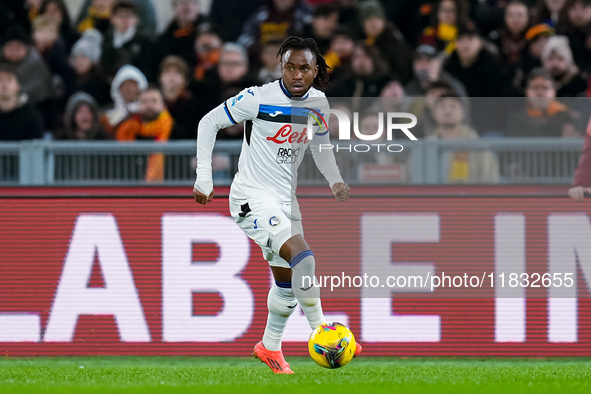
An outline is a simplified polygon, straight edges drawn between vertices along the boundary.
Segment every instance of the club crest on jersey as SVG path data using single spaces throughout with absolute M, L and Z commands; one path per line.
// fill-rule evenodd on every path
M 301 133 L 293 130 L 291 124 L 286 124 L 279 129 L 273 137 L 267 137 L 266 139 L 273 142 L 277 144 L 292 143 L 300 143 L 307 144 L 309 140 L 305 128 Z
M 275 216 L 274 216 L 269 219 L 269 223 L 273 228 L 281 223 L 281 219 L 279 217 Z

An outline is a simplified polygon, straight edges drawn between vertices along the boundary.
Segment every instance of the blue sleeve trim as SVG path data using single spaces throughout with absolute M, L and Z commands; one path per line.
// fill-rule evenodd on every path
M 233 118 L 228 109 L 226 102 L 224 102 L 224 109 L 231 122 L 234 124 L 238 124 L 237 123 Z
M 276 285 L 281 288 L 291 288 L 292 286 L 291 282 L 281 282 L 275 281 Z
M 300 253 L 296 256 L 289 262 L 290 266 L 292 269 L 300 262 L 305 258 L 309 256 L 314 256 L 313 252 L 311 250 L 307 250 Z

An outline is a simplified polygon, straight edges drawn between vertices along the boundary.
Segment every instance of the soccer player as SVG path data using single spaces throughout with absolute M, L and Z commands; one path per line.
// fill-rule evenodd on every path
M 576 171 L 573 184 L 568 193 L 569 196 L 576 201 L 580 201 L 584 199 L 585 192 L 591 194 L 591 118 L 586 131 L 584 142 L 583 152 Z
M 327 103 L 323 90 L 328 83 L 328 68 L 314 40 L 290 36 L 282 44 L 278 53 L 281 63 L 282 79 L 265 85 L 247 88 L 209 112 L 199 123 L 197 143 L 197 176 L 193 191 L 196 202 L 205 205 L 213 199 L 212 154 L 217 131 L 234 124 L 247 121 L 237 173 L 232 184 L 229 199 L 230 211 L 237 224 L 260 246 L 271 268 L 275 282 L 270 289 L 267 302 L 269 313 L 262 341 L 255 346 L 253 355 L 269 366 L 276 373 L 293 374 L 280 349 L 282 337 L 288 319 L 299 302 L 312 330 L 325 322 L 317 286 L 304 286 L 306 278 L 315 278 L 315 257 L 303 236 L 302 219 L 295 193 L 298 168 L 303 159 L 305 149 L 310 146 L 316 165 L 328 181 L 336 199 L 341 202 L 349 198 L 350 188 L 342 179 L 332 151 L 319 149 L 320 144 L 329 144 L 328 131 L 320 126 L 314 128 L 314 134 L 309 141 L 306 127 L 308 117 L 323 113 L 319 110 L 307 107 L 306 103 Z M 362 350 L 358 344 L 355 355 Z M 319 120 L 320 125 L 327 123 Z

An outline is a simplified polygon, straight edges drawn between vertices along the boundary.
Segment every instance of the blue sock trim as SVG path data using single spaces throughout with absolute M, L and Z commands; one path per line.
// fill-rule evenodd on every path
M 278 287 L 283 288 L 291 288 L 291 282 L 281 282 L 275 281 L 275 283 Z
M 290 266 L 293 269 L 300 261 L 309 256 L 314 256 L 313 252 L 311 250 L 307 250 L 300 253 L 296 256 L 289 262 Z

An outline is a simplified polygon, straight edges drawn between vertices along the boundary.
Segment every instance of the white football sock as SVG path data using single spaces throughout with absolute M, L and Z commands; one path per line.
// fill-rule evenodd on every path
M 326 322 L 322 309 L 320 298 L 320 288 L 315 277 L 315 259 L 312 252 L 309 250 L 301 253 L 291 260 L 290 264 L 292 267 L 292 282 L 293 292 L 307 318 L 309 325 L 313 329 Z
M 263 337 L 263 346 L 267 349 L 273 351 L 280 350 L 282 338 L 288 319 L 293 312 L 298 303 L 294 297 L 292 289 L 280 287 L 273 283 L 268 295 L 267 303 L 269 312 L 266 326 Z

